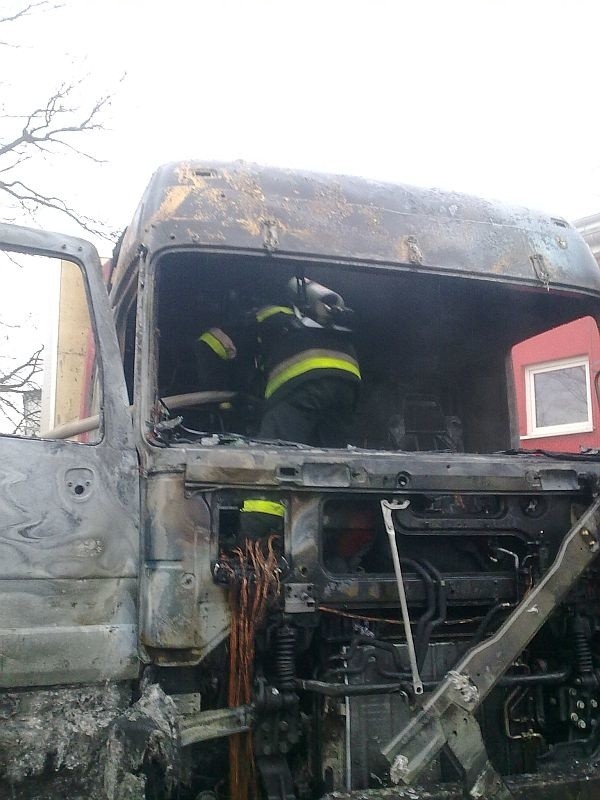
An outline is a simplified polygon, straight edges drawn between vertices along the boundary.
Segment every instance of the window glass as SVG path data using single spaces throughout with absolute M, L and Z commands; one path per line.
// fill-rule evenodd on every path
M 84 443 L 93 443 L 99 441 L 99 418 L 91 419 L 99 413 L 100 401 L 95 344 L 83 275 L 77 264 L 43 257 L 0 252 L 0 267 L 2 271 L 2 291 L 0 295 L 0 434 L 32 438 L 65 438 Z M 79 421 L 78 429 L 72 428 Z
M 572 366 L 534 373 L 535 401 L 535 414 L 537 427 L 545 427 L 587 422 L 589 413 L 586 371 L 585 365 Z

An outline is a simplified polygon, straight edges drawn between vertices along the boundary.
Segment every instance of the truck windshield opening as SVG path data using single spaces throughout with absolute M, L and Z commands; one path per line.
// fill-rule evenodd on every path
M 279 257 L 228 255 L 188 251 L 165 254 L 158 265 L 156 319 L 157 407 L 158 432 L 173 423 L 169 441 L 227 444 L 271 442 L 319 447 L 352 447 L 392 451 L 492 452 L 520 446 L 510 353 L 514 345 L 546 330 L 587 315 L 591 302 L 586 296 L 484 280 L 371 266 L 289 260 Z

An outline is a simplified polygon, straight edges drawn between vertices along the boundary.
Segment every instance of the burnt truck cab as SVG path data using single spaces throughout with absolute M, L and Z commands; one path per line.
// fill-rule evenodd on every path
M 386 797 L 404 796 L 396 784 L 414 784 L 423 797 L 525 797 L 593 797 L 600 740 L 600 595 L 595 557 L 600 533 L 598 502 L 600 455 L 527 451 L 520 449 L 510 356 L 514 344 L 582 316 L 599 319 L 600 271 L 587 245 L 567 221 L 454 193 L 247 165 L 189 162 L 167 165 L 156 171 L 116 251 L 108 278 L 110 314 L 92 248 L 75 240 L 2 227 L 3 249 L 68 256 L 84 267 L 104 376 L 103 442 L 65 470 L 88 469 L 96 478 L 93 540 L 110 550 L 131 542 L 140 561 L 124 572 L 118 557 L 106 565 L 104 577 L 134 605 L 99 617 L 84 643 L 77 619 L 57 628 L 45 646 L 51 653 L 70 639 L 67 667 L 50 669 L 35 650 L 35 636 L 21 635 L 37 668 L 0 672 L 7 697 L 40 685 L 55 696 L 107 682 L 122 693 L 106 711 L 126 752 L 132 715 L 144 713 L 164 739 L 160 757 L 131 759 L 119 769 L 140 781 L 142 796 L 165 796 L 172 789 L 227 797 L 228 739 L 250 734 L 257 781 L 268 800 L 316 798 L 328 793 L 371 790 Z M 259 438 L 260 390 L 199 389 L 194 344 L 201 332 L 261 304 L 282 302 L 283 286 L 307 277 L 338 293 L 353 311 L 351 328 L 363 378 L 351 442 L 345 449 L 324 449 Z M 253 690 L 247 703 L 230 707 L 231 588 L 218 577 L 224 556 L 239 540 L 240 510 L 247 499 L 281 502 L 285 511 L 277 573 L 278 587 L 253 641 Z M 27 445 L 28 475 L 66 458 L 71 438 L 100 425 L 92 415 L 82 423 Z M 86 582 L 91 604 L 111 604 L 90 573 L 63 576 Z M 117 636 L 121 667 L 101 652 Z M 61 609 L 59 580 L 44 588 Z M 14 609 L 11 627 L 33 629 Z M 80 502 L 74 533 L 89 508 Z M 36 446 L 46 460 L 32 465 Z M 149 697 L 162 708 L 150 714 Z

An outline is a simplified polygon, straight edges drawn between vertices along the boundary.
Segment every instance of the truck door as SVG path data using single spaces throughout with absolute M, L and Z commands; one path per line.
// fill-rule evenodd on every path
M 139 549 L 139 495 L 137 462 L 121 360 L 97 252 L 91 244 L 80 239 L 0 224 L 0 518 L 0 687 L 83 683 L 129 679 L 137 675 L 137 584 Z

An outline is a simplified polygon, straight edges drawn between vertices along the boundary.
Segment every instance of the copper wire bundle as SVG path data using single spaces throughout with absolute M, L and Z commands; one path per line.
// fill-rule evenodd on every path
M 277 556 L 274 548 L 275 536 L 255 541 L 247 539 L 221 562 L 231 571 L 229 595 L 231 614 L 231 624 L 229 662 L 229 685 L 228 698 L 229 708 L 247 704 L 251 702 L 256 633 L 263 620 L 269 604 L 279 590 L 279 572 Z M 230 769 L 230 800 L 257 800 L 258 790 L 251 732 L 231 736 L 229 741 Z

